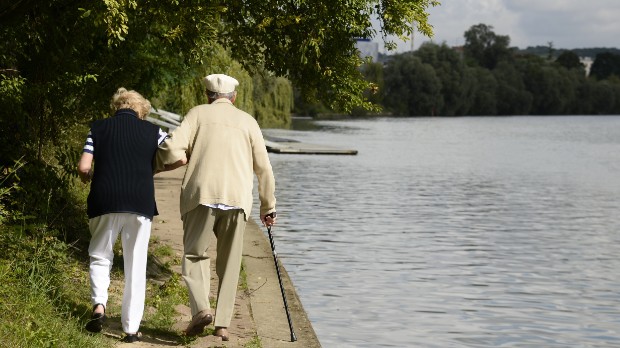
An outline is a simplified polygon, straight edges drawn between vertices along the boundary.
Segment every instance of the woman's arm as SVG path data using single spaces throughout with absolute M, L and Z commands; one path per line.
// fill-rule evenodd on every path
M 93 154 L 84 151 L 78 165 L 78 174 L 80 178 L 83 183 L 88 183 L 92 178 L 92 169 L 91 171 L 92 166 Z
M 188 114 L 184 119 L 179 127 L 170 133 L 168 138 L 164 142 L 159 145 L 155 160 L 155 173 L 174 169 L 186 164 L 189 156 L 188 151 L 192 131 L 192 127 L 190 123 L 191 116 Z
M 187 164 L 187 158 L 182 158 L 176 162 L 169 164 L 164 165 L 163 169 L 156 172 L 157 173 L 165 171 L 169 171 L 178 168 Z

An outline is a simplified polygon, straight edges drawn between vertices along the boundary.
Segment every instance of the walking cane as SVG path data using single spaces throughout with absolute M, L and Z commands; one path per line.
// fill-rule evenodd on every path
M 293 327 L 291 317 L 289 311 L 284 289 L 282 281 L 278 262 L 277 258 L 277 254 L 275 250 L 275 246 L 273 236 L 271 232 L 271 226 L 268 226 L 267 229 L 270 242 L 275 265 L 280 287 L 283 300 L 288 322 L 291 335 L 291 342 L 295 342 L 297 339 Z

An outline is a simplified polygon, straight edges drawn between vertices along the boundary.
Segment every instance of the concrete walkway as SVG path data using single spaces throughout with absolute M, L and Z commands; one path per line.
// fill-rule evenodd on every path
M 192 342 L 191 347 L 243 347 L 251 343 L 257 333 L 263 348 L 295 347 L 312 348 L 321 346 L 294 288 L 284 268 L 280 267 L 283 282 L 297 342 L 290 342 L 291 336 L 282 298 L 272 253 L 265 229 L 250 220 L 245 230 L 243 261 L 246 268 L 248 292 L 241 290 L 237 292 L 235 313 L 229 329 L 230 341 L 224 343 L 217 337 L 205 335 Z M 155 176 L 156 199 L 160 215 L 154 219 L 152 235 L 171 247 L 178 255 L 182 255 L 182 224 L 179 211 L 179 199 L 181 183 L 185 167 L 173 171 L 160 173 Z M 117 345 L 137 348 L 141 347 L 182 346 L 181 344 L 157 337 L 144 336 L 140 343 Z M 186 327 L 191 318 L 190 308 L 186 304 L 177 306 L 178 317 L 174 328 L 180 332 Z M 217 281 L 215 273 L 215 239 L 212 235 L 213 242 L 209 252 L 212 259 L 211 296 L 216 295 Z M 277 224 L 273 229 L 277 244 Z M 181 270 L 178 266 L 172 269 L 180 274 Z

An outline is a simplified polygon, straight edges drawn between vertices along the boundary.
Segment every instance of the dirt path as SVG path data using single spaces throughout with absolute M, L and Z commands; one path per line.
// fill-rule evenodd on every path
M 281 268 L 284 286 L 295 332 L 298 340 L 294 343 L 289 342 L 291 337 L 269 242 L 263 230 L 251 219 L 247 225 L 244 241 L 243 260 L 246 270 L 249 292 L 238 291 L 235 306 L 235 313 L 229 329 L 230 341 L 224 342 L 214 336 L 202 336 L 192 342 L 191 347 L 244 347 L 250 345 L 257 333 L 263 348 L 294 347 L 312 348 L 321 346 L 285 270 Z M 179 214 L 179 196 L 184 167 L 173 171 L 156 174 L 155 179 L 157 204 L 160 215 L 154 219 L 152 235 L 171 247 L 178 255 L 182 255 L 182 224 Z M 145 335 L 141 342 L 130 344 L 118 344 L 117 347 L 164 347 L 184 346 L 174 341 L 158 337 Z M 178 315 L 174 328 L 180 332 L 186 327 L 192 317 L 188 305 L 178 305 L 177 309 Z M 212 295 L 216 293 L 217 285 L 217 278 L 212 266 L 211 289 Z M 209 250 L 213 266 L 217 257 L 214 247 Z M 180 265 L 173 268 L 173 271 L 181 273 Z

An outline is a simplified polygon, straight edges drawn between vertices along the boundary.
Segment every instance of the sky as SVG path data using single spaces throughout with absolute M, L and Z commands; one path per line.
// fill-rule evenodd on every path
M 432 42 L 439 44 L 445 43 L 450 46 L 464 45 L 464 33 L 472 26 L 480 23 L 491 26 L 494 33 L 498 35 L 506 35 L 510 37 L 510 46 L 525 48 L 529 46 L 547 46 L 551 41 L 555 49 L 565 49 L 603 47 L 611 47 L 620 48 L 620 0 L 439 0 L 441 5 L 429 9 L 429 21 L 435 32 Z M 432 40 L 417 31 L 414 36 L 414 49 L 418 48 L 421 43 Z M 398 49 L 394 54 L 411 50 L 411 41 L 398 43 Z M 384 52 L 381 39 L 379 51 Z

